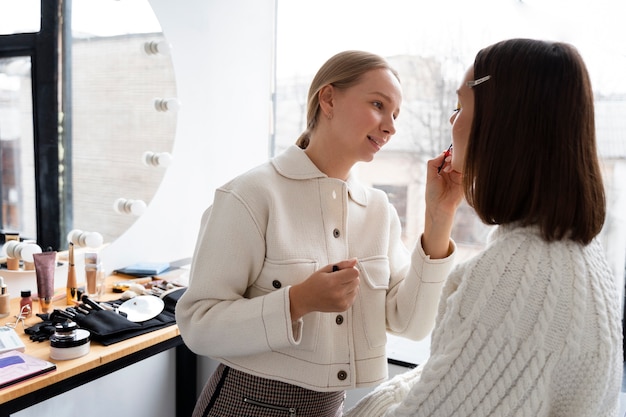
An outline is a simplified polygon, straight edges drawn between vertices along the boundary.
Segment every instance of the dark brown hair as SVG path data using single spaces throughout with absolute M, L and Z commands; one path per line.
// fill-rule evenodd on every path
M 378 55 L 362 51 L 349 50 L 341 52 L 333 56 L 324 63 L 315 76 L 309 88 L 307 104 L 307 127 L 295 143 L 304 150 L 308 145 L 311 132 L 315 129 L 320 112 L 319 93 L 324 86 L 332 84 L 335 88 L 344 89 L 348 88 L 358 83 L 364 73 L 376 69 L 386 69 L 390 71 L 399 79 L 397 72 L 389 65 L 387 61 Z
M 494 44 L 480 51 L 474 60 L 474 79 L 490 75 L 490 79 L 474 87 L 474 116 L 466 154 L 464 184 L 466 199 L 486 224 L 503 224 L 519 222 L 523 225 L 538 225 L 545 240 L 551 241 L 565 238 L 587 244 L 599 233 L 604 223 L 606 211 L 605 195 L 596 148 L 593 92 L 586 67 L 577 50 L 569 44 L 525 39 L 511 39 Z

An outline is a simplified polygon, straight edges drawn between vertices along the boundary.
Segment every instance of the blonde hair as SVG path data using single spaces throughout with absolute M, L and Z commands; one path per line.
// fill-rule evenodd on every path
M 341 52 L 333 56 L 324 63 L 315 76 L 309 88 L 307 104 L 307 126 L 305 130 L 296 141 L 296 145 L 303 149 L 307 148 L 310 138 L 310 134 L 316 127 L 320 111 L 319 92 L 324 86 L 331 85 L 336 88 L 340 89 L 344 89 L 354 86 L 359 82 L 362 75 L 372 70 L 379 69 L 386 69 L 392 72 L 399 81 L 398 74 L 389 64 L 385 59 L 375 54 L 362 51 L 350 50 Z

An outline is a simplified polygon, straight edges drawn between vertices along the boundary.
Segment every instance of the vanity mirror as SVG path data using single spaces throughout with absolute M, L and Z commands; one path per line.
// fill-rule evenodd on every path
M 148 0 L 120 1 L 107 0 L 97 2 L 95 7 L 93 0 L 72 0 L 72 147 L 74 227 L 99 231 L 107 243 L 118 237 L 137 219 L 135 212 L 116 209 L 117 200 L 122 199 L 149 204 L 164 175 L 168 164 L 156 164 L 150 155 L 171 154 L 177 119 L 177 109 L 163 103 L 178 104 L 173 69 L 168 46 Z M 107 22 L 100 29 L 98 22 Z
M 74 228 L 99 231 L 107 242 L 114 241 L 136 221 L 138 213 L 116 210 L 120 199 L 148 204 L 162 181 L 167 165 L 159 161 L 170 161 L 177 120 L 176 84 L 168 44 L 148 0 L 119 1 L 109 0 L 14 0 L 0 4 L 0 14 L 13 16 L 13 29 L 4 20 L 0 45 L 0 136 L 3 156 L 1 166 L 2 214 L 0 227 L 5 231 L 19 231 L 22 238 L 43 239 L 46 245 L 61 241 L 61 249 L 68 231 Z M 41 77 L 42 67 L 56 61 L 54 55 L 30 45 L 39 45 L 43 37 L 59 35 L 58 49 L 58 93 L 45 101 L 41 86 L 53 81 Z M 41 228 L 57 217 L 50 212 L 59 210 L 60 231 L 51 234 Z M 59 97 L 58 123 L 57 114 L 49 100 L 55 100 Z M 53 120 L 43 131 L 41 119 Z M 32 16 L 41 16 L 42 28 L 38 28 L 39 20 Z M 30 22 L 30 26 L 21 23 L 21 17 Z M 58 153 L 55 137 L 58 129 Z

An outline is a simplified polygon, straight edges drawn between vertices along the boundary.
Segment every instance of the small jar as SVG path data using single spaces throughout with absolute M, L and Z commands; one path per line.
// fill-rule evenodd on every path
M 90 350 L 90 332 L 84 329 L 80 329 L 75 322 L 68 321 L 63 323 L 59 323 L 55 325 L 55 332 L 50 338 L 50 358 L 57 360 L 67 360 L 77 358 L 88 354 Z
M 32 314 L 32 305 L 31 290 L 22 290 L 21 293 L 20 307 L 20 311 L 19 315 L 24 318 L 29 318 Z

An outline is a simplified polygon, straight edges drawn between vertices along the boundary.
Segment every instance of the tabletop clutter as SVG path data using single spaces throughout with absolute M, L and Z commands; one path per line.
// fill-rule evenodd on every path
M 66 360 L 78 358 L 89 353 L 91 341 L 95 341 L 105 346 L 175 324 L 175 305 L 187 286 L 175 280 L 162 279 L 136 271 L 128 276 L 119 271 L 119 279 L 111 284 L 111 278 L 108 279 L 111 292 L 105 293 L 106 281 L 97 254 L 88 252 L 85 256 L 85 283 L 82 287 L 77 284 L 73 246 L 70 242 L 68 254 L 68 273 L 67 286 L 62 297 L 53 287 L 57 255 L 55 251 L 35 253 L 33 257 L 37 284 L 37 293 L 22 290 L 19 311 L 4 327 L 16 330 L 20 321 L 32 343 L 50 341 L 50 358 L 54 360 Z M 24 319 L 34 315 L 42 320 L 27 327 Z M 21 356 L 12 356 L 10 365 L 5 358 L 3 364 L 8 366 L 22 361 Z M 58 306 L 64 297 L 66 306 Z M 160 267 L 159 274 L 169 269 Z M 33 303 L 40 305 L 38 309 L 33 307 Z M 25 352 L 18 345 L 18 351 Z

